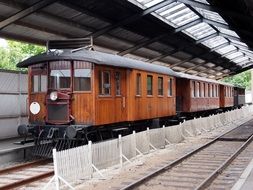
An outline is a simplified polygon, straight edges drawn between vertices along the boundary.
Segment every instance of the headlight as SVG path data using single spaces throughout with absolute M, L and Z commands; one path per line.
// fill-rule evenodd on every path
M 58 96 L 58 95 L 56 91 L 52 92 L 50 94 L 50 99 L 53 101 L 57 100 Z

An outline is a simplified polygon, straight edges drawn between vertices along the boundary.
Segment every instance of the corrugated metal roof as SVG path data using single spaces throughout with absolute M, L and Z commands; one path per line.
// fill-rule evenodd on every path
M 228 14 L 220 14 L 220 9 L 216 7 L 220 2 L 215 0 L 214 5 L 205 0 L 105 0 L 78 0 L 74 1 L 66 0 L 59 1 L 49 0 L 38 1 L 34 0 L 27 1 L 21 0 L 10 1 L 6 0 L 0 0 L 0 37 L 4 37 L 29 42 L 44 44 L 49 40 L 93 36 L 95 49 L 100 51 L 109 52 L 136 59 L 144 60 L 148 62 L 166 65 L 174 70 L 218 79 L 230 74 L 234 74 L 243 70 L 247 69 L 253 65 L 252 61 L 253 57 L 252 49 L 248 46 L 249 41 L 242 40 L 240 31 L 246 32 L 250 37 L 251 30 L 247 31 L 247 26 L 242 30 L 237 29 L 233 24 L 232 28 L 227 22 Z M 196 63 L 196 59 L 204 60 Z M 243 3 L 236 0 L 236 4 Z M 34 7 L 38 9 L 28 9 Z M 232 12 L 236 17 L 236 12 Z

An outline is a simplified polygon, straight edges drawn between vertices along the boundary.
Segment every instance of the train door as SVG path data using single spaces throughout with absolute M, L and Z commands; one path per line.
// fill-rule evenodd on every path
M 102 66 L 96 66 L 95 71 L 96 74 L 95 79 L 96 89 L 95 96 L 95 117 L 96 125 L 110 124 L 120 122 L 126 121 L 127 120 L 126 87 L 126 70 Z
M 116 113 L 115 116 L 115 120 L 119 122 L 122 121 L 126 121 L 127 119 L 127 110 L 126 105 L 127 107 L 126 98 L 126 70 L 122 70 L 122 69 L 120 70 L 115 70 L 114 73 L 114 80 L 115 98 L 115 109 Z

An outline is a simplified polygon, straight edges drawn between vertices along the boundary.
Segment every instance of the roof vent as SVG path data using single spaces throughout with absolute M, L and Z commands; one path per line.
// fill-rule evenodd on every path
M 78 51 L 84 49 L 93 50 L 93 38 L 91 37 L 89 38 L 77 38 L 73 39 L 59 40 L 53 40 L 47 41 L 47 52 L 51 52 L 52 50 L 56 50 L 71 49 L 72 52 Z

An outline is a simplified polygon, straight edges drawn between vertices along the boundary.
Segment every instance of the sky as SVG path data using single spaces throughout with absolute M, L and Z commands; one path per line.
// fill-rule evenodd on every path
M 5 39 L 0 38 L 0 47 L 7 47 L 7 43 Z

